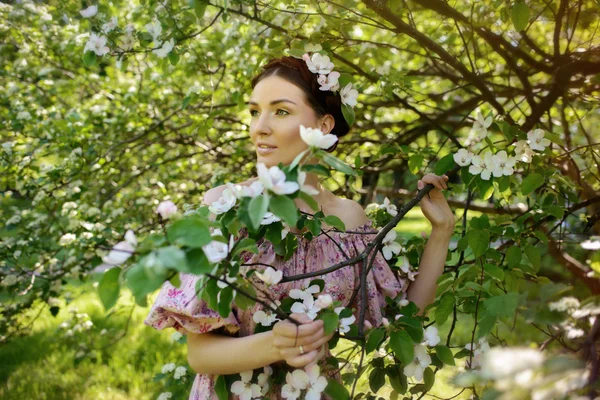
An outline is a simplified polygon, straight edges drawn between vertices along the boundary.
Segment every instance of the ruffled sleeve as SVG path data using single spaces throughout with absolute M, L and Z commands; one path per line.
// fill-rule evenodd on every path
M 226 333 L 233 334 L 238 332 L 240 325 L 235 304 L 232 304 L 232 313 L 226 318 L 222 318 L 219 313 L 209 308 L 207 303 L 196 296 L 196 286 L 199 276 L 180 273 L 181 284 L 179 289 L 174 286 L 168 281 L 164 283 L 144 322 L 147 325 L 159 330 L 172 327 L 183 334 L 191 333 L 205 333 L 222 327 Z
M 402 276 L 398 277 L 393 272 L 380 251 L 378 251 L 369 274 L 367 276 L 367 307 L 365 319 L 369 321 L 374 327 L 381 326 L 383 317 L 382 312 L 386 305 L 385 297 L 389 296 L 392 300 L 406 292 L 410 281 Z M 353 256 L 360 254 L 376 236 L 377 232 L 370 234 L 354 234 L 352 240 L 354 247 L 354 252 Z M 360 290 L 358 294 L 350 307 L 357 309 L 355 313 L 357 320 L 360 314 L 360 299 L 361 293 Z M 355 268 L 356 278 L 356 285 L 360 284 L 360 272 L 362 268 L 362 263 L 358 263 Z M 373 228 L 369 227 L 365 232 L 370 232 Z

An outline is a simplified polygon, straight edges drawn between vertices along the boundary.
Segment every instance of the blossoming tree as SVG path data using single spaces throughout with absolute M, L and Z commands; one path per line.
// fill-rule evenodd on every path
M 244 308 L 259 300 L 266 308 L 254 318 L 263 330 L 293 312 L 324 320 L 328 332 L 337 332 L 330 345 L 334 352 L 340 338 L 349 341 L 358 352 L 328 361 L 342 372 L 344 386 L 323 379 L 322 372 L 314 367 L 287 371 L 279 378 L 285 398 L 317 398 L 324 392 L 335 398 L 374 397 L 388 381 L 395 395 L 422 396 L 435 388 L 436 372 L 445 367 L 456 373 L 457 391 L 494 398 L 564 398 L 598 394 L 600 289 L 600 194 L 597 141 L 599 65 L 596 2 L 487 1 L 452 4 L 440 1 L 388 2 L 299 2 L 271 5 L 249 1 L 193 1 L 137 4 L 123 2 L 55 5 L 24 1 L 0 5 L 2 31 L 8 39 L 3 47 L 1 167 L 0 293 L 1 297 L 0 342 L 7 343 L 28 331 L 27 309 L 44 307 L 55 316 L 67 280 L 98 279 L 97 291 L 107 311 L 114 307 L 124 286 L 131 290 L 140 304 L 167 279 L 177 286 L 179 272 L 202 275 L 205 286 L 197 293 L 224 316 L 234 303 Z M 281 303 L 261 300 L 247 277 L 239 273 L 242 253 L 255 251 L 258 237 L 267 237 L 285 259 L 293 253 L 295 241 L 289 227 L 307 227 L 311 238 L 320 234 L 323 222 L 343 232 L 345 228 L 339 220 L 318 213 L 302 214 L 292 204 L 298 196 L 310 204 L 314 189 L 304 184 L 306 171 L 321 173 L 334 193 L 362 201 L 379 232 L 369 251 L 382 253 L 394 271 L 414 280 L 426 237 L 399 238 L 395 226 L 428 193 L 429 187 L 416 187 L 416 176 L 430 171 L 451 176 L 449 201 L 460 220 L 435 300 L 422 317 L 406 298 L 388 299 L 383 326 L 370 327 L 365 317 L 330 301 L 317 275 L 309 287 L 292 293 Z M 356 125 L 334 156 L 322 151 L 331 139 L 307 130 L 302 133 L 321 163 L 309 167 L 299 157 L 291 166 L 257 167 L 248 145 L 248 122 L 244 110 L 251 77 L 266 59 L 287 53 L 297 56 L 309 51 L 333 58 L 343 69 L 319 83 L 330 86 L 347 73 L 360 90 L 344 85 L 342 94 L 356 107 L 349 116 Z M 263 397 L 277 372 L 268 368 L 220 378 L 221 397 L 233 392 L 243 398 Z M 199 208 L 199 198 L 209 187 L 230 182 L 230 187 L 218 202 Z M 294 279 L 270 268 L 254 273 L 269 286 Z M 166 364 L 162 377 L 187 384 L 185 367 Z M 90 320 L 76 314 L 65 332 L 94 330 Z M 256 185 L 241 189 L 230 176 L 251 176 L 257 171 L 260 179 Z M 237 242 L 236 233 L 245 226 L 251 234 Z M 360 376 L 368 376 L 368 387 L 356 387 Z

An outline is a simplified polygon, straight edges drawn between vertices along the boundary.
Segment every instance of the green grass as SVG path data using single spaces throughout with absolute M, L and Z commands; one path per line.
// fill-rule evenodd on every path
M 123 295 L 113 312 L 105 314 L 91 283 L 69 287 L 76 299 L 67 305 L 62 299 L 63 305 L 58 315 L 54 318 L 46 307 L 33 325 L 31 335 L 18 338 L 0 348 L 0 377 L 1 381 L 0 396 L 3 400 L 44 399 L 153 399 L 163 390 L 162 382 L 152 382 L 154 374 L 160 372 L 162 365 L 169 362 L 185 365 L 185 346 L 171 341 L 172 330 L 157 331 L 142 324 L 149 308 L 135 307 L 126 334 L 122 339 L 117 338 L 127 324 L 133 301 L 128 291 Z M 87 313 L 95 325 L 89 330 L 70 338 L 65 337 L 65 329 L 59 327 L 60 323 L 69 320 L 74 306 L 81 313 Z M 79 364 L 74 361 L 82 343 L 96 350 L 96 362 L 85 356 Z M 100 335 L 101 329 L 107 329 L 107 333 Z M 37 310 L 31 310 L 33 314 L 37 314 Z

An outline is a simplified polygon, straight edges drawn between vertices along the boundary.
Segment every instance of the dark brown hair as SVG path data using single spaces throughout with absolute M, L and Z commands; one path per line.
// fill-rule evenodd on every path
M 335 94 L 331 91 L 323 91 L 319 89 L 320 85 L 317 80 L 318 74 L 311 72 L 306 64 L 304 60 L 289 56 L 285 56 L 280 58 L 271 59 L 267 64 L 262 67 L 262 71 L 252 79 L 251 83 L 252 89 L 262 80 L 271 76 L 277 76 L 288 81 L 301 89 L 305 94 L 305 100 L 320 118 L 328 114 L 332 115 L 335 121 L 335 125 L 330 133 L 340 138 L 349 133 L 350 127 L 346 121 L 342 113 L 341 102 L 339 91 Z M 326 151 L 331 152 L 336 149 L 339 141 Z M 312 53 L 308 54 L 312 57 Z

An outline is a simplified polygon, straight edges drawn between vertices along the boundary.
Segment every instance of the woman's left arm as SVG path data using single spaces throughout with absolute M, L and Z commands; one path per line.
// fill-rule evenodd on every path
M 420 308 L 419 315 L 430 304 L 434 301 L 437 288 L 437 280 L 443 272 L 449 246 L 455 223 L 454 215 L 441 191 L 447 188 L 448 177 L 444 175 L 426 174 L 417 184 L 419 190 L 429 183 L 433 184 L 434 188 L 429 192 L 429 196 L 424 196 L 420 202 L 422 212 L 432 225 L 432 231 L 423 253 L 415 281 L 411 283 L 407 292 L 408 301 L 412 301 Z

